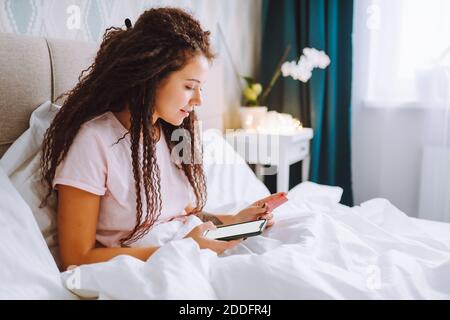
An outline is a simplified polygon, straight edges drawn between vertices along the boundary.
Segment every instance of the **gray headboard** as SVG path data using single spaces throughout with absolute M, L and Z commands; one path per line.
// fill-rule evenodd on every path
M 0 33 L 0 158 L 14 141 L 28 128 L 30 116 L 33 110 L 46 101 L 50 100 L 54 102 L 58 96 L 74 87 L 82 70 L 86 69 L 93 61 L 99 44 L 91 42 L 85 42 L 69 40 L 51 39 L 21 35 Z M 212 128 L 223 130 L 224 97 L 223 92 L 223 70 L 221 63 L 214 65 L 211 71 L 204 89 L 204 105 L 198 109 L 199 118 L 203 121 L 202 125 L 203 129 Z

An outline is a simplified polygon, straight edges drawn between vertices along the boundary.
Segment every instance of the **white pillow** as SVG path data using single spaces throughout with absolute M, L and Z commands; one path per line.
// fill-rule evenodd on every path
M 49 100 L 41 105 L 31 114 L 29 127 L 10 147 L 0 160 L 0 164 L 16 189 L 31 209 L 34 215 L 39 227 L 58 265 L 60 265 L 59 255 L 57 242 L 56 223 L 56 197 L 54 194 L 49 198 L 47 206 L 43 208 L 39 208 L 41 201 L 46 194 L 47 190 L 40 180 L 40 160 L 42 152 L 42 145 L 45 132 L 50 125 L 53 119 L 61 107 L 52 103 Z
M 0 299 L 68 299 L 75 298 L 63 286 L 59 271 L 52 257 L 30 209 L 14 187 L 1 167 L 0 168 L 0 257 L 1 261 L 0 270 Z
M 243 203 L 248 204 L 260 199 L 270 194 L 269 190 L 256 176 L 244 160 L 224 138 L 220 131 L 216 129 L 210 129 L 203 132 L 202 138 L 203 146 L 204 166 L 205 174 L 207 181 L 207 203 L 204 210 L 214 212 L 227 207 L 231 204 Z
M 306 181 L 299 184 L 293 188 L 289 192 L 289 197 L 300 203 L 304 201 L 327 204 L 335 204 L 340 202 L 343 193 L 343 189 L 341 187 L 324 185 L 308 181 Z

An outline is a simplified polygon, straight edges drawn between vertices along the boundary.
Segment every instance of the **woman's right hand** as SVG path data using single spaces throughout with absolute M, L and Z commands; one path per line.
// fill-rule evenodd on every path
M 216 226 L 210 221 L 199 225 L 192 229 L 185 237 L 186 238 L 190 237 L 198 243 L 201 249 L 210 249 L 214 251 L 219 254 L 223 253 L 226 250 L 231 248 L 235 246 L 243 240 L 222 241 L 209 239 L 204 236 L 205 231 L 210 230 L 215 230 Z

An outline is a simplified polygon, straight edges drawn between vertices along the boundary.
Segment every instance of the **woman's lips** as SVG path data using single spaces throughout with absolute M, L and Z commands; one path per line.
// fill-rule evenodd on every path
M 180 111 L 183 115 L 188 116 L 189 116 L 189 112 L 184 110 L 185 109 L 180 109 Z

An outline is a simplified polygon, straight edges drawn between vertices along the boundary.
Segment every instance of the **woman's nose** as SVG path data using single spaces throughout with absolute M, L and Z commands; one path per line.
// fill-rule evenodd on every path
M 195 89 L 195 93 L 191 100 L 191 104 L 196 106 L 200 106 L 201 105 L 203 100 L 202 99 L 202 94 L 200 90 L 198 88 L 196 91 Z

